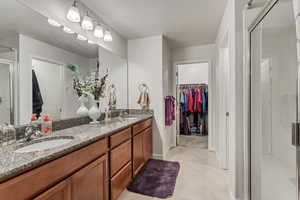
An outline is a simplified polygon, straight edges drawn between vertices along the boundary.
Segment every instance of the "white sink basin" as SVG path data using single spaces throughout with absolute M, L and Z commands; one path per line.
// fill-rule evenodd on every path
M 72 137 L 55 137 L 51 138 L 46 138 L 38 140 L 35 140 L 28 144 L 25 145 L 27 146 L 20 147 L 14 152 L 18 153 L 26 153 L 42 151 L 48 150 L 62 146 L 67 144 L 71 142 L 74 138 Z

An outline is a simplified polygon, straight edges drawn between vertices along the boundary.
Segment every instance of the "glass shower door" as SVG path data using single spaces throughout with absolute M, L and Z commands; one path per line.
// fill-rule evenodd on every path
M 279 0 L 273 5 L 259 24 L 251 31 L 251 146 L 251 192 L 252 200 L 298 200 L 297 187 L 298 178 L 297 171 L 297 148 L 292 143 L 292 123 L 298 122 L 298 93 L 297 88 L 298 78 L 296 34 L 296 25 L 293 13 L 293 7 L 292 0 Z
M 10 71 L 11 67 L 10 64 L 3 62 L 2 63 L 0 58 L 0 124 L 6 123 L 10 123 L 11 121 L 11 107 L 10 84 Z

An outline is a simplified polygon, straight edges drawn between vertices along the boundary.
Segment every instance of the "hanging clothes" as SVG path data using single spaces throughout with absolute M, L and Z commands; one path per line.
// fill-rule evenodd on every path
M 175 119 L 175 101 L 176 101 L 175 97 L 171 96 L 167 96 L 165 99 L 165 125 L 169 126 L 173 124 L 173 122 Z
M 207 122 L 208 104 L 208 98 L 207 85 L 202 84 L 200 85 L 181 85 L 179 94 L 180 94 L 179 98 L 180 104 L 180 133 L 184 135 L 198 134 L 202 135 L 206 135 L 208 128 Z
M 41 113 L 42 113 L 43 100 L 40 89 L 39 84 L 37 79 L 36 74 L 34 70 L 32 70 L 32 92 L 33 108 L 32 106 L 33 114 L 35 114 L 39 118 Z

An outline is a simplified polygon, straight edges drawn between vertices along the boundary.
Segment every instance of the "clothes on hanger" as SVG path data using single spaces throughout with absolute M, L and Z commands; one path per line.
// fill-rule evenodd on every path
M 195 84 L 193 85 L 181 85 L 180 88 L 180 130 L 181 134 L 186 135 L 196 134 L 207 135 L 208 129 L 207 121 L 208 105 L 208 90 L 206 84 Z
M 32 91 L 33 109 L 33 114 L 36 114 L 37 117 L 40 117 L 40 115 L 42 112 L 43 100 L 40 89 L 39 84 L 37 79 L 36 74 L 34 70 L 32 70 Z
M 165 125 L 169 126 L 173 124 L 173 122 L 175 119 L 175 103 L 176 101 L 175 97 L 171 96 L 167 96 L 165 99 Z

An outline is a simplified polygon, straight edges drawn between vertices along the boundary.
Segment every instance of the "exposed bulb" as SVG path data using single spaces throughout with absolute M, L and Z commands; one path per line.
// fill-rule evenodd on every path
M 82 41 L 86 41 L 87 39 L 85 36 L 78 34 L 77 37 L 78 40 Z
M 71 28 L 65 27 L 64 26 L 63 31 L 69 34 L 74 34 L 75 32 L 70 29 Z
M 84 17 L 81 23 L 81 26 L 83 30 L 92 31 L 94 29 L 94 25 L 91 17 L 88 16 L 88 12 Z
M 68 20 L 75 23 L 79 23 L 81 20 L 80 12 L 78 6 L 77 8 L 77 3 L 75 0 L 71 8 L 68 10 L 67 17 Z
M 48 19 L 48 23 L 53 26 L 55 27 L 59 27 L 62 25 L 56 21 L 52 19 Z
M 104 33 L 103 29 L 100 25 L 96 25 L 94 32 L 94 36 L 97 38 L 103 38 L 104 37 Z
M 104 34 L 104 41 L 107 42 L 111 42 L 113 39 L 110 31 L 106 30 Z

